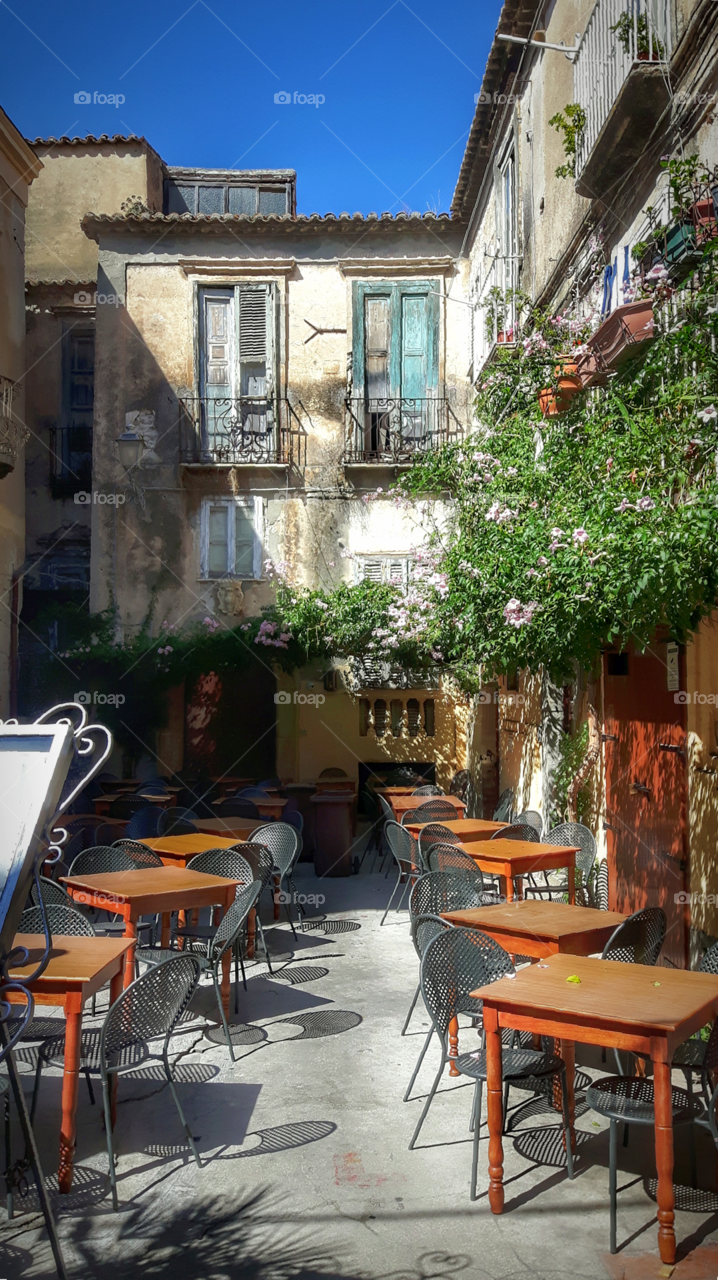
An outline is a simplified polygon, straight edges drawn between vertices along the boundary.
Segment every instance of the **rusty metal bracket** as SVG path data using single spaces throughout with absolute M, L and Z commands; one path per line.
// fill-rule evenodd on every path
M 347 333 L 347 328 L 324 328 L 315 326 L 308 320 L 304 318 L 304 323 L 308 325 L 313 331 L 311 335 L 305 340 L 304 345 L 306 345 L 310 342 L 317 336 L 327 334 L 336 334 Z

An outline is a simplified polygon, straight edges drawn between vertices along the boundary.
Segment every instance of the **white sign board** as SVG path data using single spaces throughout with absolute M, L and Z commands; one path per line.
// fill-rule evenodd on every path
M 678 692 L 680 688 L 679 673 L 679 645 L 674 642 L 669 642 L 666 647 L 667 690 L 671 692 Z

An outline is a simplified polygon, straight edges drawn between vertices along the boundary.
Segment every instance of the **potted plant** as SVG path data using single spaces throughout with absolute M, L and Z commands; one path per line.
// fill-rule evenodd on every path
M 651 297 L 620 305 L 607 317 L 588 341 L 589 350 L 578 358 L 578 373 L 584 387 L 604 384 L 608 371 L 616 370 L 627 360 L 637 356 L 654 338 L 653 301 Z
M 577 358 L 571 355 L 561 356 L 560 362 L 554 369 L 556 381 L 554 387 L 542 389 L 539 393 L 539 402 L 543 417 L 553 417 L 567 411 L 574 397 L 585 388 L 582 379 L 579 375 Z
M 665 56 L 665 46 L 655 33 L 649 34 L 648 18 L 646 12 L 638 14 L 634 22 L 634 15 L 626 10 L 609 30 L 617 35 L 618 42 L 623 48 L 626 55 L 632 54 L 636 60 L 645 61 L 649 60 L 657 61 Z

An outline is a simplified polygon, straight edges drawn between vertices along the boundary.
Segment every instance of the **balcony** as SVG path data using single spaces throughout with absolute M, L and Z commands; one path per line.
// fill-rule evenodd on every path
M 668 0 L 597 0 L 574 61 L 574 99 L 585 112 L 586 123 L 577 141 L 575 174 L 577 194 L 589 198 L 599 197 L 638 160 L 669 102 L 671 90 L 669 76 L 672 35 Z
M 196 467 L 277 466 L 301 466 L 303 462 L 305 433 L 295 410 L 287 399 L 243 396 L 230 398 L 185 398 L 180 401 L 180 461 L 183 465 Z
M 427 397 L 421 398 L 366 399 L 349 399 L 346 403 L 346 439 L 343 460 L 345 465 L 408 465 L 419 456 L 447 444 L 457 443 L 463 438 L 465 429 L 452 404 L 445 398 Z

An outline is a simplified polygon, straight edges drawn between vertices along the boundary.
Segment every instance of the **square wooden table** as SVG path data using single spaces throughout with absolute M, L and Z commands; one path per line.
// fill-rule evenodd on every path
M 265 821 L 261 819 L 234 817 L 224 818 L 199 818 L 192 820 L 199 833 L 224 837 L 233 837 L 235 843 L 250 841 L 252 832 L 262 826 L 266 825 Z
M 658 1243 L 662 1263 L 672 1265 L 675 1261 L 671 1063 L 676 1048 L 718 1014 L 718 975 L 567 955 L 553 955 L 541 965 L 531 965 L 519 970 L 514 979 L 503 978 L 470 994 L 483 1001 L 483 1020 L 487 1058 L 487 1097 L 489 1136 L 489 1201 L 493 1214 L 501 1214 L 504 1205 L 502 1127 L 502 1029 L 511 1028 L 559 1038 L 568 1074 L 572 1076 L 574 1042 L 602 1045 L 646 1056 L 652 1060 L 655 1102 L 655 1144 L 658 1179 Z M 569 976 L 579 976 L 580 983 L 568 982 Z M 573 1095 L 573 1082 L 569 1082 L 569 1104 Z
M 111 805 L 117 800 L 141 800 L 144 805 L 155 805 L 160 808 L 165 809 L 175 804 L 175 796 L 171 793 L 152 796 L 139 796 L 136 791 L 122 792 L 102 795 L 94 798 L 93 805 L 96 816 L 108 816 Z
M 588 956 L 601 951 L 615 929 L 625 921 L 627 916 L 614 912 L 535 899 L 527 899 L 477 908 L 441 913 L 454 925 L 478 929 L 492 937 L 508 952 L 540 959 L 560 953 L 583 956 Z
M 462 849 L 473 858 L 480 870 L 500 877 L 502 895 L 508 903 L 514 900 L 514 876 L 521 877 L 537 871 L 545 871 L 568 868 L 568 897 L 570 905 L 575 903 L 575 854 L 580 851 L 579 847 L 562 846 L 528 841 L 496 838 L 482 841 L 462 841 Z
M 407 785 L 403 786 L 395 786 L 391 787 L 381 786 L 377 786 L 371 789 L 377 794 L 382 794 L 389 802 L 392 796 L 405 796 L 412 795 L 416 789 L 416 785 Z M 425 797 L 427 799 L 434 797 Z
M 437 822 L 459 836 L 462 841 L 481 841 L 486 842 L 495 833 L 509 824 L 486 819 L 461 818 L 455 820 L 433 819 L 432 823 Z M 418 839 L 422 827 L 429 824 L 408 822 L 404 824 L 407 830 Z
M 76 1136 L 76 1116 L 81 1049 L 82 1016 L 85 1003 L 109 981 L 110 985 L 110 1005 L 120 996 L 127 955 L 133 956 L 132 938 L 118 938 L 54 935 L 47 969 L 29 986 L 36 1005 L 62 1007 L 65 1014 L 65 1042 L 61 1113 L 59 1164 L 59 1189 L 65 1195 L 71 1190 Z M 26 964 L 11 969 L 12 978 L 32 973 L 45 953 L 45 935 L 17 934 L 12 945 L 28 948 L 29 956 Z M 22 1001 L 20 994 L 8 990 L 6 998 L 12 1003 Z
M 420 807 L 434 800 L 439 800 L 450 804 L 455 811 L 455 819 L 464 819 L 466 804 L 456 796 L 424 796 L 406 795 L 400 796 L 392 795 L 386 797 L 393 811 L 397 821 L 400 822 L 406 812 Z M 443 821 L 437 818 L 429 821 Z
M 125 937 L 135 942 L 137 922 L 142 915 L 162 914 L 162 947 L 169 944 L 169 921 L 171 913 L 183 909 L 219 905 L 223 915 L 234 900 L 236 889 L 243 881 L 198 872 L 175 866 L 60 878 L 73 899 L 82 904 L 121 915 L 125 921 Z M 225 1014 L 229 1017 L 230 973 L 231 948 L 226 950 L 222 960 L 223 970 L 221 991 Z M 125 988 L 134 980 L 134 948 L 126 952 L 124 983 Z
M 172 835 L 142 838 L 141 843 L 158 854 L 162 859 L 164 865 L 184 867 L 196 855 L 210 850 L 234 847 L 241 839 L 232 834 L 226 835 L 216 835 L 199 832 L 180 836 Z

